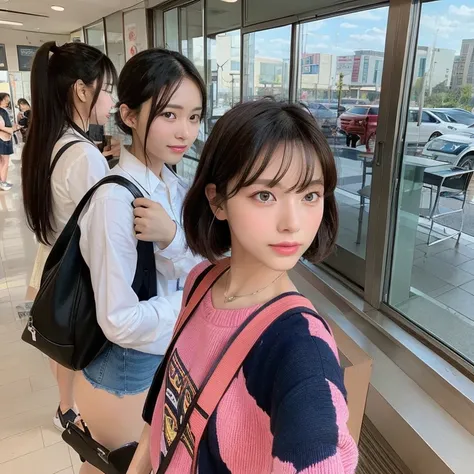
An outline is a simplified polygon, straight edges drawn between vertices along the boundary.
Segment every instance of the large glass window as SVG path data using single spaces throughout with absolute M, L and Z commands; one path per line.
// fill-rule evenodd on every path
M 107 49 L 108 55 L 116 67 L 118 74 L 121 71 L 125 63 L 124 33 L 123 26 L 123 16 L 122 11 L 109 16 L 105 19 L 107 42 Z
M 252 100 L 267 96 L 272 96 L 279 100 L 289 100 L 290 66 L 292 25 L 251 33 L 244 36 L 244 100 Z
M 210 74 L 210 104 L 208 133 L 219 117 L 240 101 L 240 85 L 241 81 L 240 68 L 240 45 L 241 39 L 240 30 L 223 33 L 220 33 L 212 37 L 208 37 Z
M 86 37 L 86 41 L 89 45 L 93 46 L 101 51 L 105 54 L 106 52 L 104 25 L 103 20 L 93 25 L 85 28 Z
M 164 37 L 165 47 L 168 49 L 181 52 L 185 56 L 189 58 L 195 65 L 204 78 L 204 41 L 203 32 L 202 9 L 202 0 L 183 7 L 175 8 L 164 12 Z
M 240 0 L 230 3 L 219 0 L 208 0 L 206 4 L 207 48 L 208 61 L 207 82 L 209 86 L 209 95 L 207 133 L 211 131 L 214 124 L 224 113 L 240 101 L 241 79 L 241 33 L 240 29 L 241 23 L 241 13 L 242 5 Z
M 180 51 L 179 44 L 179 23 L 178 16 L 179 12 L 177 8 L 164 12 L 164 27 L 165 47 L 170 50 Z
M 73 42 L 84 42 L 84 36 L 83 29 L 80 29 L 70 34 L 70 41 Z
M 365 12 L 358 12 L 329 19 L 303 23 L 300 29 L 300 49 L 297 99 L 305 104 L 324 132 L 334 152 L 339 174 L 336 193 L 340 214 L 340 229 L 337 243 L 340 250 L 328 260 L 329 264 L 361 286 L 364 282 L 368 219 L 370 208 L 372 184 L 372 168 L 379 111 L 379 105 L 385 50 L 385 40 L 388 15 L 388 8 L 383 7 Z
M 474 181 L 471 179 L 474 167 L 474 90 L 474 78 L 469 74 L 474 65 L 474 40 L 465 38 L 470 19 L 469 9 L 462 0 L 444 0 L 423 3 L 409 101 L 406 105 L 406 123 L 402 161 L 400 165 L 399 188 L 395 212 L 396 218 L 388 303 L 408 318 L 467 359 L 474 363 Z
M 204 78 L 204 48 L 203 25 L 203 21 L 202 10 L 203 6 L 201 1 L 199 1 L 180 9 L 181 52 L 193 62 L 202 76 Z

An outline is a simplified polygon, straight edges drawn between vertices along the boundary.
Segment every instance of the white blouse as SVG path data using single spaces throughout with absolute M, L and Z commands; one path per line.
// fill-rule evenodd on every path
M 123 176 L 136 184 L 146 197 L 160 204 L 177 224 L 177 230 L 174 240 L 166 249 L 161 250 L 155 244 L 155 256 L 157 276 L 157 296 L 147 301 L 139 301 L 132 287 L 137 264 L 137 240 L 134 232 L 133 197 L 126 188 L 115 184 L 107 184 L 98 189 L 80 223 L 81 233 L 80 248 L 83 256 L 90 269 L 95 298 L 98 321 L 108 340 L 125 348 L 131 348 L 151 354 L 164 354 L 170 341 L 175 323 L 181 308 L 182 292 L 178 279 L 185 278 L 191 269 L 202 260 L 187 250 L 181 223 L 182 206 L 188 188 L 182 180 L 164 166 L 162 174 L 163 181 L 123 147 L 120 162 L 109 173 Z
M 109 167 L 106 159 L 96 147 L 73 129 L 69 128 L 54 146 L 51 158 L 52 163 L 56 155 L 65 144 L 75 140 L 83 140 L 83 143 L 74 144 L 61 156 L 51 176 L 51 181 L 55 237 L 61 233 L 74 211 L 78 203 L 91 187 L 108 174 Z

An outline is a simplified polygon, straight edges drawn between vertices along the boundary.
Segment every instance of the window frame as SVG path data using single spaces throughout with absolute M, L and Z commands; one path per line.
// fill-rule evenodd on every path
M 389 7 L 387 25 L 385 54 L 389 45 L 400 45 L 391 55 L 386 54 L 380 71 L 382 81 L 376 149 L 374 154 L 372 201 L 369 217 L 366 258 L 363 266 L 359 266 L 349 253 L 339 249 L 339 258 L 346 260 L 343 276 L 325 263 L 322 268 L 359 294 L 374 308 L 381 311 L 428 346 L 433 348 L 450 362 L 474 374 L 473 367 L 444 345 L 386 303 L 391 272 L 396 220 L 396 205 L 400 181 L 401 163 L 404 138 L 410 115 L 409 98 L 412 77 L 422 66 L 416 62 L 417 47 L 421 16 L 422 0 L 388 0 L 375 3 L 369 0 L 356 0 L 344 9 L 340 4 L 322 8 L 285 18 L 281 18 L 251 25 L 245 24 L 245 1 L 242 0 L 242 24 L 240 29 L 241 55 L 240 73 L 242 78 L 240 96 L 244 98 L 244 64 L 245 36 L 249 33 L 290 25 L 292 33 L 290 51 L 290 101 L 296 101 L 300 73 L 303 65 L 300 56 L 299 45 L 300 29 L 305 23 L 333 18 L 352 13 L 375 10 L 379 7 Z M 195 1 L 173 1 L 157 7 L 162 10 L 184 6 Z M 203 37 L 207 39 L 206 24 L 204 20 Z M 357 286 L 353 281 L 363 281 L 362 287 Z M 208 64 L 205 60 L 206 78 L 208 78 Z M 204 0 L 204 18 L 207 4 Z M 393 94 L 394 89 L 400 92 Z

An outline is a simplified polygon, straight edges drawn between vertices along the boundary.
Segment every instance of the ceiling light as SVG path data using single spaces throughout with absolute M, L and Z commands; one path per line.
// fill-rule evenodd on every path
M 235 3 L 239 0 L 222 0 L 223 2 L 228 3 Z
M 62 12 L 65 10 L 64 7 L 60 6 L 53 5 L 52 7 L 51 5 L 51 9 L 55 11 Z
M 0 20 L 0 24 L 14 26 L 23 26 L 23 23 L 11 21 L 5 20 Z

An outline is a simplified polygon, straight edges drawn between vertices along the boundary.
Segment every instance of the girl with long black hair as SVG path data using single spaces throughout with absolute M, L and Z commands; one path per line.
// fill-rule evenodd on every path
M 38 289 L 43 267 L 50 249 L 72 214 L 76 206 L 87 191 L 97 182 L 106 175 L 109 169 L 107 161 L 87 135 L 90 123 L 105 124 L 113 105 L 111 92 L 116 80 L 116 71 L 110 59 L 97 49 L 81 43 L 69 43 L 58 47 L 55 42 L 47 42 L 37 52 L 32 66 L 31 77 L 32 119 L 29 126 L 28 139 L 22 152 L 22 179 L 24 206 L 28 224 L 40 243 L 30 285 Z M 60 395 L 60 403 L 54 419 L 55 426 L 60 430 L 64 429 L 68 421 L 75 422 L 78 414 L 74 404 L 73 387 L 74 372 L 51 362 L 52 369 L 57 378 Z M 64 152 L 55 164 L 54 159 L 60 152 Z

